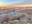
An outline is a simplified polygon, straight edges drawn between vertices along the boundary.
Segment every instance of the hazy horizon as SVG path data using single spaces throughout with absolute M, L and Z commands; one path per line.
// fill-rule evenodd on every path
M 31 3 L 32 5 L 32 0 L 0 0 L 0 6 L 3 5 L 12 4 L 19 3 L 26 4 L 30 4 Z

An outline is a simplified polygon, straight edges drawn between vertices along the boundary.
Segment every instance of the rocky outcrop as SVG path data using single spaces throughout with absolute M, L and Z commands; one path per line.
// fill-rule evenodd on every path
M 17 9 L 12 9 L 5 11 L 7 10 L 2 11 L 1 9 L 1 13 L 3 13 L 1 14 L 0 13 L 0 23 L 5 24 L 28 24 L 32 23 L 32 9 L 23 9 L 15 8 Z M 3 14 L 5 14 L 7 15 L 1 16 Z M 13 12 L 12 15 L 9 13 Z M 13 15 L 13 13 L 14 13 L 14 14 Z

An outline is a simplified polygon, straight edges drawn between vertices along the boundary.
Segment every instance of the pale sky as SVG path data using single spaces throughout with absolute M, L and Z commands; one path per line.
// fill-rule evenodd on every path
M 32 0 L 0 0 L 0 5 L 12 4 L 17 3 L 32 3 Z

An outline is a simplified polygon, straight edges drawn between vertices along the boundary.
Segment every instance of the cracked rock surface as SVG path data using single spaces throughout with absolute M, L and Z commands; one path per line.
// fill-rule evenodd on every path
M 8 10 L 4 9 L 4 12 L 2 9 L 0 12 L 0 24 L 32 24 L 32 9 L 22 9 L 24 10 L 18 9 L 14 9 Z

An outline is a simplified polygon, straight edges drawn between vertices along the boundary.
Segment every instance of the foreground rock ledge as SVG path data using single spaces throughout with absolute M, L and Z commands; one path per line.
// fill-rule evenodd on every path
M 8 12 L 12 10 L 13 11 L 14 10 L 16 14 L 12 16 L 10 15 L 5 15 L 4 17 L 2 16 L 3 17 L 0 16 L 1 17 L 0 22 L 0 24 L 3 20 L 4 23 L 2 24 L 32 24 L 32 9 L 23 9 L 15 8 L 17 9 L 6 10 L 2 11 L 4 10 L 0 10 L 0 14 L 5 13 L 7 14 L 7 12 L 10 13 Z M 23 20 L 25 21 L 20 21 Z M 20 17 L 21 17 L 21 18 L 20 19 Z M 10 20 L 10 21 L 9 22 L 9 20 Z M 26 23 L 26 21 L 27 21 L 27 22 Z

